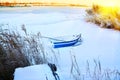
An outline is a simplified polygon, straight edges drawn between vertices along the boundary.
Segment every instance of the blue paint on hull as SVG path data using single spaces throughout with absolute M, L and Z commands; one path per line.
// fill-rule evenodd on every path
M 75 39 L 70 41 L 57 42 L 52 43 L 54 44 L 54 48 L 58 48 L 71 46 L 75 45 L 79 40 L 81 38 L 79 37 Z

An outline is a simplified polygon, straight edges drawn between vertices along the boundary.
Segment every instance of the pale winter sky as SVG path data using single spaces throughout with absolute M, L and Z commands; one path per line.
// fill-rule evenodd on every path
M 120 0 L 0 0 L 2 2 L 7 2 L 5 1 L 12 2 L 51 2 L 64 3 L 70 3 L 81 4 L 85 5 L 83 4 L 87 5 L 90 5 L 94 3 L 96 3 L 106 5 L 113 5 L 111 6 L 116 5 L 118 5 L 119 7 Z

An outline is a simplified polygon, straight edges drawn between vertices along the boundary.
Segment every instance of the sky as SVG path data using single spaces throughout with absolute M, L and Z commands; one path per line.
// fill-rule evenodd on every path
M 0 0 L 2 2 L 7 2 L 5 1 L 12 2 L 50 2 L 63 3 L 68 3 L 79 4 L 88 5 L 92 5 L 94 3 L 105 5 L 110 5 L 111 6 L 115 5 L 119 6 L 120 0 Z

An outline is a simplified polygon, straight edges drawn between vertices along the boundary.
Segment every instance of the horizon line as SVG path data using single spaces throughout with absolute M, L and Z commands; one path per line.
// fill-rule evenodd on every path
M 5 7 L 10 6 L 77 6 L 86 7 L 90 7 L 87 5 L 83 4 L 69 3 L 65 3 L 51 2 L 0 2 L 0 6 L 7 6 Z

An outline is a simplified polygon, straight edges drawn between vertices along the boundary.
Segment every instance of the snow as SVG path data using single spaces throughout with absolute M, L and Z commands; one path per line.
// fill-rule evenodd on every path
M 89 62 L 92 68 L 95 65 L 93 60 L 100 60 L 102 68 L 105 69 L 105 68 L 116 69 L 120 70 L 120 62 L 119 64 L 120 58 L 119 59 L 120 53 L 120 32 L 114 30 L 99 28 L 97 25 L 90 23 L 85 22 L 84 18 L 85 16 L 85 10 L 84 8 L 58 7 L 36 7 L 26 8 L 22 7 L 24 8 L 4 8 L 6 9 L 0 8 L 0 24 L 9 24 L 9 26 L 15 26 L 11 28 L 14 29 L 16 29 L 23 34 L 20 29 L 22 24 L 25 24 L 26 28 L 29 33 L 33 33 L 42 32 L 40 33 L 44 36 L 51 37 L 65 36 L 77 34 L 82 34 L 82 39 L 83 41 L 81 45 L 71 47 L 67 47 L 55 49 L 54 50 L 56 53 L 56 55 L 59 51 L 58 60 L 59 58 L 58 62 L 52 61 L 57 65 L 58 69 L 58 72 L 61 79 L 62 80 L 72 80 L 70 72 L 71 64 L 71 56 L 75 55 L 78 64 L 80 68 L 80 70 L 84 72 L 84 71 L 86 68 L 86 61 L 90 61 Z M 45 79 L 44 70 L 43 72 L 39 71 L 41 70 L 41 65 L 39 65 L 30 67 L 24 68 L 20 68 L 16 69 L 15 73 L 16 75 L 14 80 L 18 80 L 23 79 L 21 80 L 28 80 L 24 78 L 21 76 L 27 76 L 32 75 L 34 76 L 30 76 L 31 79 L 27 79 L 30 80 L 35 80 L 37 79 L 32 79 L 33 78 L 39 74 L 44 76 L 39 76 L 39 80 L 47 80 Z M 29 73 L 29 69 L 32 72 L 37 71 L 34 73 Z M 45 72 L 47 74 L 46 72 L 48 71 L 46 69 Z M 44 69 L 48 67 L 43 68 Z M 47 72 L 49 73 L 51 73 L 51 72 Z
M 17 68 L 15 71 L 14 76 L 14 80 L 21 80 L 21 78 L 24 80 L 38 80 L 42 79 L 43 80 L 47 80 L 47 78 L 51 80 L 55 80 L 54 75 L 53 77 L 52 72 L 50 68 L 47 64 L 44 64 L 40 65 L 36 65 L 22 68 Z

